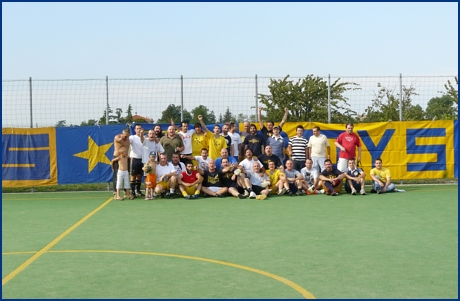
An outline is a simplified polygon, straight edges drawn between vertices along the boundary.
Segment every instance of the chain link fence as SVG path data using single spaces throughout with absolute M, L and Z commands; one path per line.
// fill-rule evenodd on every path
M 205 105 L 218 118 L 220 114 L 224 115 L 227 107 L 233 115 L 250 120 L 257 116 L 258 94 L 269 94 L 268 87 L 271 79 L 281 79 L 285 77 L 256 77 L 226 78 L 167 78 L 109 79 L 108 77 L 99 79 L 51 80 L 34 79 L 22 80 L 2 80 L 2 127 L 47 127 L 59 125 L 77 126 L 89 120 L 98 120 L 103 117 L 108 106 L 115 112 L 118 107 L 125 113 L 131 104 L 133 116 L 136 114 L 150 119 L 152 123 L 161 118 L 163 112 L 171 103 L 189 111 L 200 105 Z M 324 81 L 332 83 L 340 77 L 340 82 L 352 82 L 359 85 L 359 89 L 343 93 L 352 109 L 360 115 L 364 114 L 367 107 L 371 105 L 382 86 L 399 94 L 402 86 L 415 88 L 416 95 L 412 96 L 412 105 L 420 105 L 425 111 L 428 101 L 432 98 L 442 96 L 446 91 L 444 86 L 449 81 L 455 83 L 455 76 L 399 76 L 363 76 L 359 77 L 339 76 L 323 76 Z M 294 83 L 303 77 L 289 77 Z

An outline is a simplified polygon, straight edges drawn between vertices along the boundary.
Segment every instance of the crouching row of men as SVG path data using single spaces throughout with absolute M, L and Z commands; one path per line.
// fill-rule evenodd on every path
M 290 195 L 319 194 L 337 195 L 342 190 L 343 178 L 347 179 L 346 191 L 355 195 L 359 190 L 360 194 L 365 194 L 364 187 L 364 171 L 356 168 L 354 160 L 349 160 L 349 172 L 343 173 L 332 167 L 332 163 L 329 159 L 325 161 L 325 169 L 319 176 L 316 169 L 312 167 L 312 159 L 306 159 L 306 166 L 299 172 L 293 168 L 293 161 L 287 160 L 285 169 L 282 165 L 277 167 L 274 162 L 268 162 L 268 169 L 264 170 L 263 166 L 254 156 L 251 170 L 235 163 L 231 164 L 226 157 L 221 160 L 221 168 L 217 169 L 215 160 L 209 160 L 207 169 L 202 169 L 196 166 L 191 162 L 186 162 L 184 171 L 178 172 L 164 154 L 160 154 L 160 161 L 155 163 L 154 158 L 146 164 L 152 167 L 144 169 L 147 173 L 146 182 L 146 199 L 152 199 L 159 195 L 173 197 L 176 192 L 180 192 L 185 199 L 197 199 L 202 192 L 205 196 L 221 197 L 228 194 L 241 199 L 248 197 L 263 200 L 272 193 L 280 195 L 286 194 Z

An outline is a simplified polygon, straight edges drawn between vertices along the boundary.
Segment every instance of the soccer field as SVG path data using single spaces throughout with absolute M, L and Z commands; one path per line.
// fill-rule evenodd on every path
M 120 201 L 113 200 L 111 192 L 86 192 L 2 194 L 2 298 L 174 298 L 319 298 L 458 298 L 458 185 L 453 185 L 398 186 L 406 193 L 326 196 L 272 196 L 262 201 L 229 197 L 186 200 L 182 198 L 149 200 L 139 199 Z

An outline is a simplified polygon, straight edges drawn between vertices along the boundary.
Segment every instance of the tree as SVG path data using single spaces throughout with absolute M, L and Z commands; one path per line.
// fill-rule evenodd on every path
M 220 123 L 229 122 L 236 122 L 236 118 L 235 117 L 231 112 L 229 109 L 229 107 L 228 106 L 223 116 L 221 114 L 220 117 L 221 120 L 219 120 Z
M 168 123 L 168 125 L 171 121 L 172 118 L 176 123 L 182 121 L 181 118 L 181 106 L 177 106 L 173 104 L 171 104 L 162 112 L 162 116 L 158 121 L 157 119 L 157 123 Z M 183 113 L 184 116 L 183 119 L 186 120 L 190 121 L 192 119 L 192 115 L 186 110 L 184 108 Z
M 126 112 L 127 114 L 125 118 L 125 122 L 129 124 L 133 122 L 132 109 L 131 103 L 130 105 L 129 103 L 128 108 Z
M 400 106 L 400 94 L 393 92 L 395 91 L 384 87 L 382 87 L 379 82 L 377 85 L 380 89 L 372 101 L 372 105 L 366 108 L 364 116 L 362 118 L 362 122 L 375 122 L 398 121 L 400 120 L 399 116 Z M 403 93 L 402 102 L 402 119 L 407 121 L 414 120 L 423 120 L 425 114 L 420 105 L 413 106 L 411 102 L 412 101 L 411 97 L 414 95 L 419 95 L 415 92 L 415 88 L 411 86 L 410 87 L 402 86 Z
M 449 79 L 447 83 L 447 84 L 444 85 L 446 90 L 445 95 L 452 99 L 452 100 L 458 107 L 458 91 L 451 83 Z M 457 87 L 458 85 L 458 78 L 456 77 L 454 77 L 456 84 Z
M 121 108 L 116 108 L 116 113 L 115 111 L 116 117 L 116 123 L 121 124 L 125 123 L 125 117 L 124 119 L 121 115 L 123 111 Z
M 447 95 L 440 97 L 436 97 L 429 100 L 426 110 L 426 119 L 432 119 L 434 118 L 440 120 L 451 120 L 457 118 L 457 110 L 454 106 L 454 102 L 452 98 Z
M 289 108 L 289 122 L 306 121 L 328 122 L 328 86 L 326 81 L 321 78 L 310 75 L 303 79 L 299 79 L 295 84 L 292 80 L 288 80 L 289 74 L 283 80 L 276 80 L 270 79 L 269 90 L 271 95 L 258 95 L 260 101 L 266 108 L 266 120 L 281 120 L 284 114 L 284 108 Z M 347 98 L 343 96 L 343 93 L 349 90 L 359 89 L 357 83 L 346 82 L 340 83 L 340 77 L 331 86 L 331 122 L 336 123 L 340 123 L 353 122 L 356 112 L 348 108 Z
M 191 110 L 191 115 L 192 113 L 193 117 L 190 122 L 191 123 L 198 123 L 199 121 L 197 116 L 202 115 L 204 124 L 215 124 L 216 122 L 216 117 L 213 111 L 209 111 L 207 107 L 203 105 L 200 105 Z
M 93 119 L 89 119 L 86 123 L 86 121 L 84 121 L 79 125 L 82 126 L 89 126 L 96 125 L 96 123 L 97 121 Z
M 61 120 L 57 122 L 55 126 L 58 127 L 65 127 L 66 125 L 66 120 Z
M 108 124 L 113 124 L 117 123 L 117 115 L 112 115 L 113 111 L 110 106 L 109 104 L 108 107 L 108 114 L 109 120 Z M 106 123 L 106 119 L 107 107 L 104 111 L 103 116 L 99 119 L 99 123 L 105 125 Z

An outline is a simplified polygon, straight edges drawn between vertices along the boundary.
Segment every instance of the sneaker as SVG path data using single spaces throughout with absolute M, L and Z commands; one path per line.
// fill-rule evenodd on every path
M 198 199 L 199 195 L 197 194 L 195 194 L 190 197 L 193 199 Z
M 377 189 L 376 192 L 378 194 L 380 194 L 382 192 L 381 189 Z
M 138 191 L 137 190 L 136 195 L 141 196 L 146 196 L 140 191 Z
M 339 194 L 335 191 L 334 191 L 332 192 L 331 193 L 332 196 L 336 196 Z
M 360 192 L 361 195 L 366 195 L 366 193 L 364 189 L 361 189 Z
M 145 200 L 149 200 L 150 198 L 146 196 L 145 199 Z
M 316 194 L 324 194 L 325 192 L 325 190 L 323 189 L 319 190 L 316 190 Z
M 293 194 L 290 190 L 287 190 L 286 193 L 290 196 L 294 195 Z
M 256 198 L 256 195 L 252 190 L 250 194 L 249 193 L 249 198 Z
M 354 195 L 356 195 L 357 194 L 356 189 L 352 188 L 351 194 Z
M 190 195 L 186 195 L 185 198 L 186 199 L 190 199 L 192 197 Z
M 216 197 L 220 198 L 224 196 L 223 195 L 218 193 L 216 193 Z
M 301 190 L 298 190 L 296 193 L 297 196 L 302 196 L 303 194 Z
M 236 196 L 240 199 L 245 199 L 245 196 L 240 193 Z
M 376 191 L 373 187 L 370 192 L 371 193 L 376 193 Z
M 283 189 L 279 191 L 278 194 L 279 196 L 280 194 L 280 196 L 285 194 L 286 193 L 286 189 L 285 188 L 281 188 Z
M 258 200 L 262 200 L 266 199 L 267 196 L 264 194 L 260 194 L 262 195 L 257 195 L 256 198 Z
M 244 195 L 246 197 L 250 196 L 249 195 L 249 193 L 245 188 L 243 196 Z

